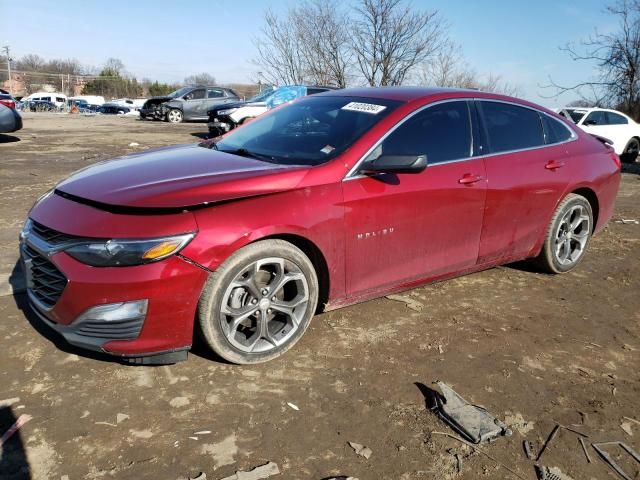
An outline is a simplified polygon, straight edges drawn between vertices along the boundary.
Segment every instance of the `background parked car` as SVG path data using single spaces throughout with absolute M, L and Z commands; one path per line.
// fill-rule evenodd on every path
M 62 108 L 66 106 L 68 98 L 65 94 L 53 92 L 37 92 L 21 99 L 23 102 L 44 101 L 52 103 L 58 108 Z
M 14 132 L 22 128 L 22 119 L 20 115 L 15 108 L 11 108 L 3 103 L 5 102 L 0 102 L 0 133 L 9 133 Z
M 640 125 L 628 116 L 618 111 L 606 109 L 594 108 L 565 108 L 560 111 L 560 114 L 571 120 L 582 129 L 589 133 L 603 137 L 612 141 L 615 152 L 619 155 L 622 161 L 627 162 L 635 162 L 640 150 Z
M 237 102 L 241 100 L 237 93 L 231 89 L 214 86 L 200 86 L 196 87 L 184 87 L 164 97 L 154 97 L 146 101 L 140 111 L 140 115 L 142 119 L 148 118 L 167 121 L 171 123 L 179 123 L 183 121 L 204 121 L 208 119 L 207 112 L 215 105 Z
M 97 113 L 106 114 L 119 115 L 123 115 L 128 114 L 133 111 L 131 108 L 117 104 L 107 103 L 97 108 Z
M 209 122 L 208 125 L 210 134 L 214 136 L 223 134 L 235 128 L 246 121 L 256 117 L 276 106 L 296 99 L 300 97 L 319 93 L 333 89 L 333 87 L 311 86 L 281 86 L 276 89 L 261 93 L 244 102 L 219 106 L 208 111 Z
M 34 112 L 55 112 L 59 110 L 58 104 L 45 100 L 31 100 L 24 103 L 23 110 Z

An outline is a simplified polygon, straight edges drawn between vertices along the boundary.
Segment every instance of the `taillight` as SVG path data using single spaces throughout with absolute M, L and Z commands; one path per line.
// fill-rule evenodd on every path
M 622 166 L 621 161 L 619 157 L 615 152 L 616 151 L 612 151 L 611 153 L 610 151 L 611 157 L 619 170 L 621 170 Z
M 11 109 L 15 109 L 16 105 L 15 101 L 11 99 L 0 99 L 0 103 Z

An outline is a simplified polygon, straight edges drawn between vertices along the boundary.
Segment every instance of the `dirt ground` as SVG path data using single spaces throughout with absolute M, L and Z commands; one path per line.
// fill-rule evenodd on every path
M 384 298 L 317 316 L 303 339 L 281 359 L 260 366 L 242 367 L 223 364 L 197 345 L 185 363 L 160 367 L 127 366 L 67 346 L 24 310 L 24 295 L 10 295 L 7 281 L 17 262 L 17 235 L 30 206 L 37 197 L 74 170 L 115 155 L 159 145 L 194 142 L 207 131 L 204 124 L 171 125 L 128 118 L 26 114 L 24 129 L 13 136 L 0 136 L 0 406 L 0 435 L 21 415 L 33 417 L 1 448 L 0 479 L 179 479 L 202 473 L 215 480 L 273 461 L 279 465 L 282 479 L 320 479 L 339 474 L 368 479 L 535 479 L 534 461 L 526 459 L 522 445 L 526 438 L 537 452 L 557 422 L 586 434 L 585 443 L 620 440 L 640 452 L 640 424 L 624 418 L 640 419 L 640 225 L 613 222 L 592 241 L 587 257 L 576 272 L 557 277 L 534 272 L 525 265 L 506 266 L 403 293 L 425 307 L 415 312 L 402 302 Z M 453 432 L 427 408 L 423 391 L 438 379 L 449 384 L 470 401 L 483 406 L 512 427 L 514 434 L 479 448 L 493 459 L 436 432 Z M 576 434 L 562 429 L 545 451 L 541 464 L 558 467 L 576 480 L 617 478 L 589 446 L 592 463 L 587 462 Z M 625 169 L 614 219 L 640 219 L 640 163 Z M 631 478 L 640 478 L 640 464 L 629 463 L 613 448 Z M 374 452 L 368 460 L 354 453 L 348 441 L 366 445 Z

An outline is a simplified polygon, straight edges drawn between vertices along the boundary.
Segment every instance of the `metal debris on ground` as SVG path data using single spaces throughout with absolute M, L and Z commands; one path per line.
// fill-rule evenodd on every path
M 591 459 L 586 446 L 583 439 L 582 438 L 578 438 L 578 440 L 581 446 L 586 458 L 588 463 L 591 463 Z
M 371 456 L 373 452 L 370 448 L 358 443 L 352 442 L 349 441 L 348 443 L 355 452 L 357 454 L 363 457 L 368 460 Z
M 275 475 L 279 475 L 280 471 L 277 464 L 273 462 L 267 462 L 269 463 L 257 467 L 247 472 L 243 471 L 238 471 L 233 475 L 220 480 L 259 480 L 268 478 Z
M 359 480 L 355 477 L 347 476 L 336 476 L 334 477 L 329 477 L 322 479 L 325 480 Z
M 292 403 L 288 402 L 287 401 L 287 405 L 294 410 L 299 411 L 299 407 L 296 405 Z
M 561 427 L 558 423 L 553 429 L 545 442 L 542 447 L 535 461 L 539 461 L 542 456 L 550 443 L 552 442 Z
M 441 418 L 467 439 L 476 444 L 487 441 L 491 441 L 501 436 L 509 436 L 513 433 L 507 426 L 492 415 L 484 408 L 470 404 L 450 387 L 441 381 L 437 381 L 436 384 L 440 389 L 441 395 L 435 395 L 436 402 L 435 411 Z
M 636 463 L 640 463 L 640 454 L 627 445 L 622 442 L 616 441 L 612 442 L 608 442 L 592 443 L 592 446 L 604 462 L 608 465 L 622 478 L 626 480 L 633 480 L 633 478 L 625 473 L 623 469 L 615 462 L 609 453 L 605 451 L 602 447 L 609 446 L 617 446 L 626 452 Z
M 571 477 L 561 472 L 559 468 L 555 467 L 549 468 L 550 467 L 536 465 L 536 471 L 538 480 L 573 480 Z
M 615 223 L 626 224 L 632 224 L 639 225 L 640 223 L 640 221 L 635 219 L 619 219 L 621 220 L 616 220 Z
M 633 436 L 633 432 L 631 426 L 632 425 L 631 422 L 625 421 L 623 422 L 622 422 L 620 426 L 622 430 L 630 436 Z
M 523 448 L 526 455 L 529 460 L 533 459 L 533 456 L 531 448 L 531 444 L 528 440 L 524 440 L 523 443 Z
M 12 426 L 0 437 L 0 448 L 6 442 L 23 426 L 33 418 L 30 415 L 24 414 L 19 416 Z
M 213 433 L 209 430 L 204 430 L 200 431 L 194 432 L 194 435 L 204 435 Z
M 405 303 L 408 308 L 413 310 L 417 312 L 421 312 L 423 310 L 424 306 L 422 303 L 414 299 L 399 295 L 387 295 L 386 297 L 387 299 Z

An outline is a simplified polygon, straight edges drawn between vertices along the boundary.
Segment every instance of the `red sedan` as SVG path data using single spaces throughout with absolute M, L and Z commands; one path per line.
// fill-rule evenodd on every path
M 369 88 L 332 91 L 296 101 L 273 111 L 217 140 L 133 154 L 80 170 L 34 204 L 20 237 L 30 303 L 41 319 L 75 345 L 105 352 L 139 363 L 169 363 L 185 359 L 195 331 L 201 332 L 208 345 L 223 358 L 236 363 L 264 362 L 282 354 L 299 340 L 317 311 L 340 307 L 433 281 L 529 258 L 551 274 L 570 271 L 582 260 L 592 235 L 603 228 L 612 215 L 620 178 L 620 162 L 612 149 L 545 108 L 517 99 L 474 91 L 413 88 Z

